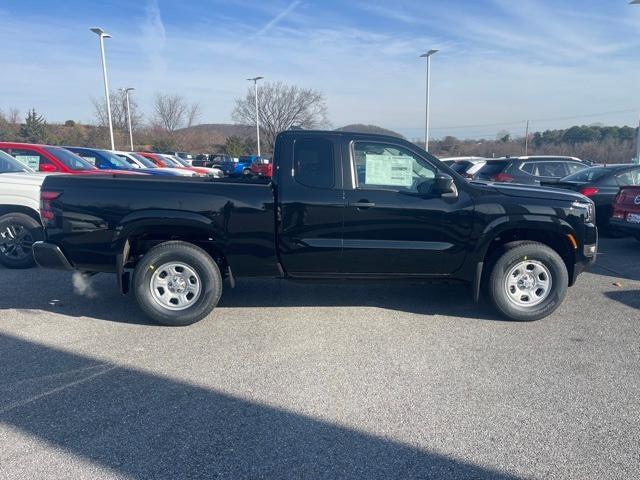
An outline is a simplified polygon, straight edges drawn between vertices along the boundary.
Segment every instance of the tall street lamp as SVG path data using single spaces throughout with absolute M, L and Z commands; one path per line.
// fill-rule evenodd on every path
M 113 131 L 111 110 L 107 74 L 105 58 L 104 39 L 107 38 L 111 38 L 111 35 L 105 32 L 100 28 L 95 27 L 90 29 L 93 32 L 99 36 L 100 43 L 101 55 L 103 74 L 105 93 L 108 119 L 111 145 L 111 150 L 115 150 L 114 137 Z
M 247 79 L 249 81 L 254 81 L 255 97 L 256 124 L 257 146 L 257 153 L 259 157 L 261 155 L 260 144 L 260 139 L 259 116 L 259 110 L 258 91 L 257 84 L 258 80 L 265 78 L 260 76 L 256 77 Z
M 426 111 L 425 134 L 425 150 L 428 151 L 429 149 L 429 143 L 430 109 L 430 72 L 431 56 L 440 51 L 436 49 L 432 49 L 419 56 L 422 58 L 426 58 L 427 60 L 426 90 Z
M 634 159 L 635 163 L 640 163 L 640 124 L 639 122 L 636 149 L 636 158 Z M 633 0 L 628 3 L 630 4 L 640 4 L 640 0 Z
M 134 152 L 134 146 L 132 132 L 131 114 L 130 109 L 129 92 L 136 89 L 132 87 L 128 87 L 126 88 L 121 88 L 118 90 L 125 93 L 126 103 L 127 116 L 129 132 L 130 140 L 130 151 Z

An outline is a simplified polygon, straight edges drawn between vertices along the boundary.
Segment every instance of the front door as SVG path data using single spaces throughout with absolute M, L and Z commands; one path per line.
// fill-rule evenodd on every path
M 346 202 L 344 218 L 342 266 L 344 274 L 419 276 L 448 275 L 459 269 L 464 260 L 471 230 L 473 214 L 473 201 L 460 183 L 457 194 L 437 194 L 434 189 L 437 167 L 427 159 L 403 145 L 372 140 L 353 142 L 349 149 L 349 158 L 345 158 L 345 179 L 350 170 L 351 184 L 349 189 L 345 184 L 345 198 Z

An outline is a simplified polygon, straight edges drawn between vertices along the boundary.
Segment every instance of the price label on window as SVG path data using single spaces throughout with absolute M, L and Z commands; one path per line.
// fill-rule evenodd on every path
M 413 160 L 411 157 L 398 155 L 387 155 L 367 154 L 365 157 L 365 184 L 370 185 L 396 186 L 409 188 L 413 185 L 412 170 Z
M 20 155 L 16 155 L 15 158 L 22 163 L 26 165 L 35 170 L 39 170 L 39 165 L 40 157 L 36 155 L 37 156 Z

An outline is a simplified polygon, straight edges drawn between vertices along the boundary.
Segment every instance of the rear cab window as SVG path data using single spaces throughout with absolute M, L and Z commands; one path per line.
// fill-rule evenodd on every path
M 318 138 L 297 139 L 294 144 L 293 159 L 293 177 L 296 182 L 307 187 L 329 189 L 334 187 L 335 183 L 335 162 L 332 142 L 326 139 Z
M 479 178 L 489 178 L 503 172 L 508 166 L 509 162 L 505 160 L 489 160 L 479 171 L 477 174 Z

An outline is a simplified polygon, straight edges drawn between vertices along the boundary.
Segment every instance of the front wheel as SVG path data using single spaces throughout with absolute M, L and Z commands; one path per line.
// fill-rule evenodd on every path
M 42 229 L 39 223 L 29 216 L 21 213 L 10 213 L 0 217 L 0 264 L 10 268 L 28 268 L 34 266 L 35 262 L 32 250 L 34 242 L 42 239 Z
M 503 251 L 494 263 L 490 273 L 488 291 L 491 302 L 502 315 L 508 319 L 519 321 L 531 321 L 543 318 L 554 312 L 561 304 L 566 294 L 568 286 L 568 274 L 566 266 L 561 257 L 551 248 L 543 244 L 535 242 L 519 242 L 506 245 Z
M 154 320 L 164 325 L 173 326 L 185 326 L 195 323 L 207 316 L 218 304 L 222 291 L 222 278 L 218 266 L 204 250 L 190 243 L 177 241 L 169 241 L 152 248 L 137 265 L 134 272 L 134 290 L 137 301 L 142 310 Z

